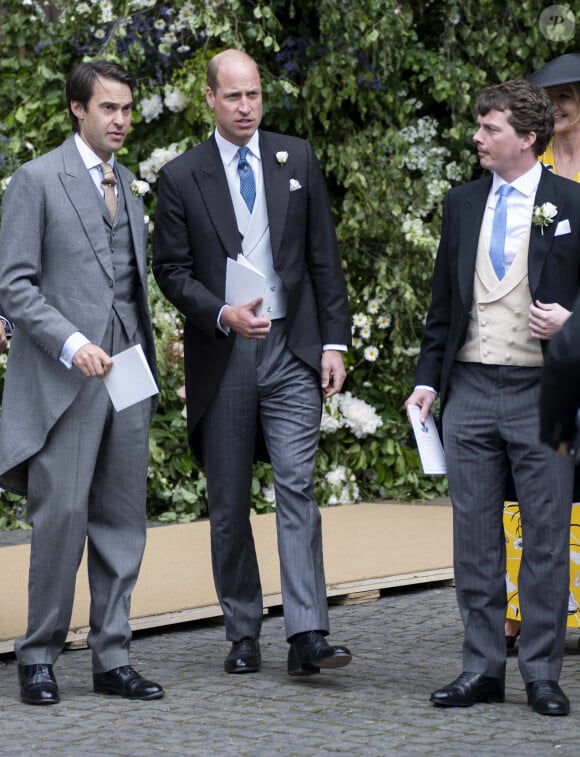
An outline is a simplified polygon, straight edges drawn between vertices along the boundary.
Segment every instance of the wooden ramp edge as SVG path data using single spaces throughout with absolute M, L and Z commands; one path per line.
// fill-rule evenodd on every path
M 361 503 L 356 505 L 321 509 L 327 593 L 330 604 L 369 601 L 377 598 L 382 590 L 415 584 L 452 581 L 452 507 L 444 506 L 385 503 Z M 148 529 L 146 550 L 138 582 L 132 596 L 131 625 L 135 631 L 222 616 L 213 585 L 210 555 L 209 523 L 205 520 L 189 524 L 152 527 Z M 11 579 L 0 583 L 0 653 L 12 652 L 14 640 L 24 631 L 26 624 L 29 544 L 0 547 L 0 574 Z M 265 610 L 282 605 L 276 539 L 275 514 L 252 515 L 252 524 L 260 568 Z M 67 646 L 86 646 L 90 602 L 85 555 L 78 573 L 74 606 Z

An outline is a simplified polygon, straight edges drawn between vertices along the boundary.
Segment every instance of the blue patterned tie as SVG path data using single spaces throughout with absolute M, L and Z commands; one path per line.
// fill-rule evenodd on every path
M 240 191 L 241 195 L 249 209 L 252 213 L 256 194 L 255 179 L 253 170 L 246 158 L 249 148 L 247 147 L 241 147 L 238 151 L 240 157 L 238 165 L 238 172 L 240 179 Z
M 506 230 L 507 214 L 507 199 L 513 190 L 512 186 L 508 184 L 502 184 L 499 189 L 499 196 L 495 208 L 491 235 L 490 254 L 490 258 L 498 279 L 502 280 L 505 274 L 504 251 Z

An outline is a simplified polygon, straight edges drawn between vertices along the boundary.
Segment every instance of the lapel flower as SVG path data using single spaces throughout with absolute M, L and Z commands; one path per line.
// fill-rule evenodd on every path
M 533 224 L 540 227 L 542 235 L 544 228 L 552 224 L 558 212 L 558 208 L 550 202 L 546 202 L 541 205 L 535 206 L 533 210 L 532 219 Z
M 284 151 L 280 151 L 275 154 L 276 162 L 277 160 L 278 164 L 282 166 L 287 162 L 288 158 L 288 152 Z
M 141 198 L 150 190 L 150 185 L 146 181 L 142 181 L 134 179 L 130 186 L 131 191 L 134 196 Z

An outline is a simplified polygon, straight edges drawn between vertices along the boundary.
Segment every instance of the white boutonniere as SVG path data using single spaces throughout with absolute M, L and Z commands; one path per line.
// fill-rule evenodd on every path
M 134 196 L 141 198 L 150 190 L 150 186 L 148 182 L 134 179 L 130 186 L 131 191 Z
M 282 166 L 287 162 L 288 158 L 288 152 L 284 151 L 280 151 L 275 154 L 276 162 L 277 160 L 278 164 Z
M 533 210 L 532 219 L 533 224 L 540 227 L 542 235 L 544 228 L 552 224 L 558 212 L 558 208 L 550 202 L 546 202 L 541 205 L 535 206 Z

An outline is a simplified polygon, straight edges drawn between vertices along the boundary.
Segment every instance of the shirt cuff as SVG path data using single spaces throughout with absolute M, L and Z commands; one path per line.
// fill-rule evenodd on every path
M 428 385 L 416 385 L 413 390 L 424 389 L 425 389 L 432 392 L 436 395 L 439 393 L 432 387 Z
M 347 351 L 347 347 L 346 345 L 338 344 L 324 344 L 322 347 L 322 351 L 334 350 L 346 353 Z
M 8 319 L 3 316 L 0 316 L 0 321 L 4 326 L 4 330 L 7 338 L 11 337 L 13 332 L 13 328 L 11 323 Z
M 59 359 L 69 370 L 72 366 L 72 361 L 77 351 L 82 347 L 91 342 L 80 332 L 74 332 L 65 342 L 60 355 Z
M 230 328 L 226 326 L 225 327 L 221 325 L 221 316 L 223 311 L 226 306 L 227 308 L 227 304 L 223 306 L 222 306 L 218 314 L 217 323 L 217 329 L 226 335 L 230 335 Z

